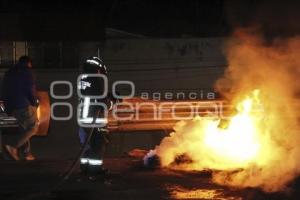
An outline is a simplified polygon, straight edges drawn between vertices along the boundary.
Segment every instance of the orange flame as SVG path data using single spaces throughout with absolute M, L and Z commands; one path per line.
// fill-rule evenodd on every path
M 171 133 L 171 137 L 166 138 L 162 141 L 161 145 L 156 148 L 157 152 L 161 157 L 162 166 L 168 166 L 173 162 L 175 157 L 181 154 L 186 154 L 194 160 L 193 164 L 188 166 L 184 166 L 184 168 L 202 169 L 209 168 L 209 169 L 224 170 L 242 168 L 246 166 L 250 163 L 255 162 L 262 149 L 261 135 L 259 129 L 260 123 L 263 117 L 263 112 L 257 108 L 260 108 L 259 95 L 259 91 L 255 90 L 252 94 L 239 103 L 236 108 L 238 113 L 229 119 L 228 125 L 224 128 L 219 125 L 223 122 L 218 118 L 205 118 L 197 117 L 190 122 L 187 121 L 178 123 L 174 130 L 177 132 Z M 172 146 L 174 148 L 168 148 Z
M 226 119 L 210 117 L 197 117 L 192 120 L 178 122 L 170 136 L 163 139 L 160 145 L 156 147 L 154 151 L 160 158 L 162 166 L 169 167 L 174 167 L 186 170 L 200 170 L 207 169 L 214 170 L 213 181 L 217 183 L 238 187 L 260 187 L 266 191 L 276 191 L 284 189 L 288 183 L 300 174 L 300 138 L 299 113 L 298 109 L 299 103 L 296 99 L 295 94 L 300 94 L 300 83 L 299 79 L 300 71 L 300 38 L 294 38 L 283 41 L 276 40 L 273 44 L 266 44 L 258 37 L 239 32 L 227 45 L 227 54 L 229 65 L 224 77 L 217 82 L 217 89 L 231 100 L 236 109 L 236 114 Z M 193 162 L 173 165 L 177 158 L 182 155 L 188 156 Z

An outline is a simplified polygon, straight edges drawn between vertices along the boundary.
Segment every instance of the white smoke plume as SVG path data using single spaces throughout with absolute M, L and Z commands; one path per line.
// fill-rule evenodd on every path
M 300 36 L 287 39 L 279 39 L 267 43 L 258 35 L 242 30 L 236 32 L 233 37 L 228 40 L 225 47 L 225 52 L 228 62 L 228 67 L 224 75 L 216 84 L 216 89 L 235 106 L 239 102 L 254 90 L 259 90 L 260 103 L 263 107 L 264 118 L 253 121 L 258 138 L 243 138 L 243 133 L 253 128 L 249 126 L 239 127 L 238 133 L 233 140 L 241 136 L 233 148 L 235 152 L 230 152 L 231 157 L 215 155 L 205 143 L 205 137 L 210 134 L 211 127 L 216 128 L 221 120 L 197 117 L 193 120 L 179 122 L 174 128 L 174 132 L 162 140 L 161 144 L 155 148 L 156 155 L 160 158 L 162 167 L 173 167 L 172 163 L 181 155 L 188 156 L 192 161 L 176 167 L 186 170 L 197 170 L 210 169 L 214 171 L 213 179 L 216 183 L 239 187 L 259 187 L 268 192 L 283 190 L 289 182 L 299 175 L 300 171 L 300 129 L 299 124 L 300 114 L 299 110 L 300 72 Z M 255 157 L 248 162 L 246 156 L 252 156 L 247 153 L 248 143 L 252 140 L 259 140 L 259 151 Z M 225 138 L 222 134 L 227 132 L 223 130 L 216 142 L 220 146 Z M 249 148 L 256 149 L 255 141 Z M 245 155 L 245 160 L 239 154 Z

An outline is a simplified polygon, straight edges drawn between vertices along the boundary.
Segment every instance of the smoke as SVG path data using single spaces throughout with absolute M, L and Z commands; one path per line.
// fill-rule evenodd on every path
M 268 161 L 259 167 L 256 165 L 246 168 L 239 172 L 231 174 L 226 172 L 216 173 L 213 179 L 219 183 L 224 183 L 230 185 L 244 187 L 261 187 L 266 191 L 275 191 L 282 190 L 292 180 L 299 175 L 300 163 L 300 153 L 299 100 L 300 78 L 300 37 L 296 37 L 285 39 L 276 39 L 271 43 L 266 43 L 260 35 L 255 34 L 256 30 L 237 30 L 233 38 L 228 41 L 226 48 L 226 53 L 229 64 L 228 68 L 225 73 L 224 77 L 217 82 L 216 87 L 222 93 L 229 99 L 233 99 L 233 102 L 239 101 L 240 94 L 246 93 L 255 88 L 259 88 L 266 118 L 264 120 L 265 127 L 261 127 L 262 132 L 266 137 L 266 145 L 262 148 L 271 148 L 263 156 Z
M 300 6 L 300 2 L 296 0 L 288 0 L 284 1 L 280 0 L 242 0 L 244 1 L 236 0 L 232 0 L 228 1 L 224 1 L 224 13 L 226 22 L 231 30 L 235 31 L 237 27 L 243 27 L 260 26 L 262 31 L 261 33 L 269 40 L 280 37 L 285 38 L 293 36 L 296 36 L 300 34 L 300 28 L 299 24 L 300 16 L 299 8 Z
M 300 66 L 300 36 L 286 39 L 278 39 L 266 43 L 262 36 L 257 34 L 257 29 L 240 29 L 234 33 L 233 37 L 228 40 L 224 49 L 228 60 L 228 67 L 223 77 L 216 84 L 216 89 L 234 105 L 236 105 L 254 90 L 259 90 L 259 102 L 263 108 L 263 118 L 259 119 L 252 118 L 248 123 L 242 123 L 237 122 L 228 129 L 234 129 L 234 134 L 229 137 L 225 136 L 229 130 L 216 130 L 220 123 L 220 119 L 203 118 L 197 117 L 190 121 L 182 121 L 177 124 L 170 136 L 163 139 L 160 145 L 155 148 L 156 155 L 160 157 L 162 166 L 173 167 L 179 167 L 185 170 L 198 170 L 209 169 L 214 170 L 213 181 L 217 183 L 237 187 L 259 187 L 268 192 L 283 190 L 300 172 L 300 149 L 299 104 Z M 213 138 L 212 143 L 217 144 L 212 148 L 221 148 L 224 154 L 216 154 L 207 143 L 207 137 Z M 193 161 L 176 166 L 176 159 L 183 155 L 187 156 Z M 248 133 L 256 132 L 253 137 Z M 225 140 L 227 145 L 222 146 Z

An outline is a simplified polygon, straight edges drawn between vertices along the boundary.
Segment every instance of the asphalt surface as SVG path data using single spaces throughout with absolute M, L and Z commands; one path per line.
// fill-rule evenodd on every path
M 71 160 L 41 160 L 28 162 L 0 161 L 0 200 L 63 200 L 81 200 L 108 199 L 112 200 L 117 199 L 139 199 L 137 200 L 146 199 L 191 199 L 234 200 L 290 200 L 300 200 L 300 185 L 297 181 L 292 184 L 291 189 L 289 193 L 283 193 L 265 194 L 258 189 L 250 188 L 240 190 L 217 185 L 211 182 L 211 176 L 209 172 L 185 172 L 166 169 L 147 169 L 142 166 L 140 159 L 125 157 L 120 158 L 109 158 L 105 160 L 106 168 L 110 169 L 111 174 L 105 178 L 101 177 L 95 180 L 91 180 L 87 177 L 80 175 L 78 168 L 76 168 L 73 174 L 67 181 L 61 182 L 61 174 L 68 169 L 72 162 Z

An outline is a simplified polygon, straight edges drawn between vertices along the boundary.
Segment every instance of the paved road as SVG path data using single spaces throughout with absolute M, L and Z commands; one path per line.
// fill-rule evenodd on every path
M 70 179 L 60 186 L 56 187 L 60 179 L 59 175 L 71 165 L 71 161 L 61 160 L 42 160 L 31 162 L 26 162 L 0 161 L 0 200 L 7 200 L 27 200 L 31 199 L 38 200 L 66 200 L 123 199 L 137 200 L 146 199 L 198 199 L 221 200 L 280 200 L 278 199 L 293 200 L 300 199 L 300 191 L 297 190 L 300 186 L 294 185 L 294 189 L 289 195 L 281 194 L 265 194 L 256 189 L 252 189 L 236 190 L 216 185 L 210 182 L 210 174 L 207 172 L 183 172 L 164 169 L 149 170 L 142 167 L 139 160 L 130 158 L 111 158 L 106 160 L 106 167 L 111 170 L 112 175 L 105 179 L 95 181 L 91 181 L 78 175 L 78 169 L 76 169 Z

